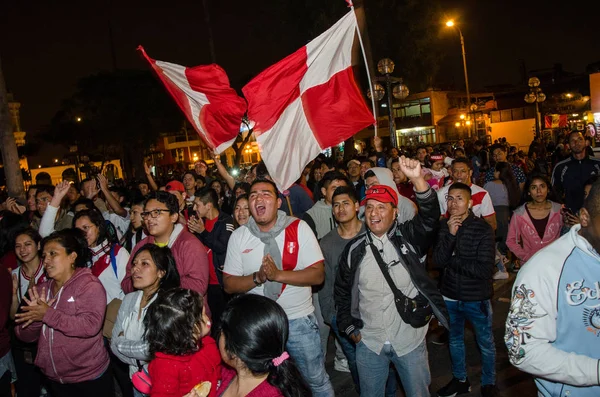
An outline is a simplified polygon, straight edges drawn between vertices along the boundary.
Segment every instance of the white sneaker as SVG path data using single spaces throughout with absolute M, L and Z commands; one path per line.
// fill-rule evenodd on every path
M 347 360 L 346 358 L 338 359 L 336 356 L 334 359 L 334 370 L 341 372 L 345 372 L 349 373 L 350 371 Z
M 504 271 L 498 271 L 493 275 L 493 279 L 496 280 L 504 280 L 509 278 L 509 276 L 508 272 Z

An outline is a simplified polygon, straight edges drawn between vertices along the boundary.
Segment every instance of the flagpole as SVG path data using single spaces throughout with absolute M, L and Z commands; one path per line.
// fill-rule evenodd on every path
M 347 4 L 351 9 L 354 14 L 356 22 L 356 29 L 366 69 L 369 87 L 370 96 L 372 104 L 373 117 L 375 118 L 374 129 L 374 135 L 378 137 L 378 127 L 375 101 L 369 66 L 364 45 L 361 34 L 353 3 L 351 0 L 346 0 Z

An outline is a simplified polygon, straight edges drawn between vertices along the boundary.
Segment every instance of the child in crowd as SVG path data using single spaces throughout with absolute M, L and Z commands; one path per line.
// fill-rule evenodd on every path
M 152 384 L 150 397 L 180 397 L 188 393 L 198 384 L 205 381 L 211 382 L 211 390 L 209 397 L 216 397 L 217 382 L 221 372 L 221 357 L 215 341 L 209 336 L 211 323 L 205 312 L 202 298 L 196 291 L 179 288 L 168 290 L 151 305 L 144 320 L 149 350 L 152 360 L 149 365 L 149 373 Z
M 430 156 L 430 160 L 432 163 L 431 168 L 424 168 L 423 170 L 424 178 L 432 188 L 436 191 L 443 187 L 445 179 L 449 177 L 448 170 L 444 166 L 444 155 L 437 153 Z

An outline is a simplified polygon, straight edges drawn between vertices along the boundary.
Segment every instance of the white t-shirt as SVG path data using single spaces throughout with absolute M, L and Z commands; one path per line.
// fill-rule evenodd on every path
M 29 288 L 37 284 L 46 280 L 44 269 L 41 260 L 36 271 L 33 278 L 33 284 L 31 278 L 26 276 L 22 270 L 22 266 L 18 266 L 17 268 L 13 269 L 11 273 L 17 277 L 18 285 L 17 297 L 20 304 L 22 299 L 27 293 Z
M 472 213 L 478 217 L 488 217 L 495 214 L 494 208 L 489 194 L 486 190 L 479 186 L 471 183 L 471 198 L 473 202 Z M 447 216 L 447 198 L 450 185 L 441 188 L 438 192 L 438 197 L 441 213 L 443 216 Z
M 247 227 L 243 226 L 233 232 L 229 240 L 224 270 L 225 274 L 236 276 L 246 276 L 260 270 L 264 253 L 264 244 L 250 232 Z M 312 288 L 287 285 L 277 300 L 278 304 L 283 308 L 290 320 L 306 316 L 314 312 L 314 308 L 312 300 Z M 298 225 L 298 247 L 289 246 L 285 249 L 298 249 L 298 261 L 294 270 L 303 270 L 323 260 L 323 256 L 316 237 L 306 222 L 301 220 Z M 283 256 L 284 250 L 285 231 L 282 231 L 275 240 Z M 248 292 L 263 295 L 264 284 L 253 289 Z

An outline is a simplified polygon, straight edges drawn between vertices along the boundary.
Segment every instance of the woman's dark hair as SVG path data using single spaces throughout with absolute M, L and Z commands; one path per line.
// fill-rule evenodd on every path
M 56 231 L 41 240 L 41 251 L 43 251 L 45 245 L 50 242 L 58 242 L 65 250 L 68 255 L 74 252 L 77 254 L 75 265 L 76 268 L 85 268 L 91 263 L 92 255 L 90 250 L 87 245 L 87 242 L 83 233 L 81 230 L 73 228 L 74 229 L 64 229 L 60 231 Z
M 556 195 L 554 189 L 548 176 L 537 172 L 535 172 L 529 175 L 524 186 L 523 193 L 522 204 L 533 200 L 529 193 L 530 187 L 534 180 L 541 180 L 546 184 L 548 189 L 547 200 L 557 202 Z
M 180 276 L 176 267 L 176 263 L 171 250 L 169 247 L 160 247 L 152 243 L 148 243 L 141 247 L 134 255 L 131 261 L 132 264 L 139 254 L 144 251 L 148 251 L 154 263 L 159 271 L 164 271 L 165 275 L 160 279 L 158 292 L 163 292 L 167 290 L 180 287 Z
M 26 235 L 30 237 L 36 244 L 40 243 L 42 239 L 37 230 L 36 230 L 31 227 L 27 227 L 23 229 L 21 229 L 16 231 L 14 235 L 15 237 L 13 246 L 13 248 L 16 243 L 16 238 L 21 235 Z
M 169 211 L 170 215 L 177 214 L 179 213 L 179 203 L 176 196 L 165 191 L 152 191 L 145 197 L 144 208 L 150 200 L 155 200 L 162 203 L 166 205 L 166 206 Z
M 510 209 L 514 209 L 519 205 L 521 197 L 521 193 L 517 182 L 514 173 L 513 173 L 511 164 L 504 162 L 497 162 L 495 165 L 495 171 L 499 173 L 499 178 L 506 187 L 508 192 L 509 204 Z
M 114 242 L 109 234 L 107 229 L 106 222 L 99 210 L 95 209 L 86 209 L 88 210 L 83 210 L 76 213 L 73 219 L 73 228 L 75 228 L 76 223 L 80 218 L 87 217 L 93 225 L 94 224 L 98 229 L 98 236 L 97 240 L 93 244 L 94 247 L 104 242 L 107 238 L 111 244 Z
M 0 213 L 2 217 L 0 220 L 0 257 L 4 256 L 8 252 L 14 249 L 14 244 L 17 233 L 28 226 L 26 219 L 21 215 L 16 214 L 10 211 L 6 210 Z
M 171 355 L 182 356 L 198 351 L 201 347 L 201 341 L 197 336 L 199 327 L 202 320 L 203 302 L 203 297 L 193 290 L 178 288 L 174 288 L 159 294 L 155 302 L 150 306 L 144 319 L 145 337 L 148 343 L 150 355 L 153 359 L 158 352 Z
M 240 200 L 245 200 L 249 202 L 249 198 L 247 194 L 243 194 L 238 197 L 234 199 L 232 207 L 232 214 L 235 212 L 235 208 Z M 235 216 L 234 218 L 234 225 L 236 228 L 240 226 L 235 219 Z
M 283 309 L 274 301 L 265 297 L 253 294 L 245 294 L 231 300 L 227 306 L 221 317 L 221 327 L 220 331 L 225 340 L 225 350 L 228 355 L 238 357 L 254 375 L 268 374 L 267 381 L 272 385 L 278 388 L 285 397 L 303 397 L 312 395 L 292 359 L 288 358 L 278 366 L 274 366 L 273 359 L 280 357 L 285 350 L 289 332 L 288 319 Z
M 75 201 L 72 205 L 71 207 L 73 212 L 75 212 L 76 207 L 81 205 L 85 205 L 88 210 L 94 209 L 96 208 L 94 203 L 92 200 L 85 197 L 81 197 Z
M 249 194 L 250 188 L 250 184 L 246 182 L 239 182 L 235 184 L 233 189 L 233 193 L 235 196 L 235 192 L 238 188 L 243 190 L 245 193 L 243 194 Z

